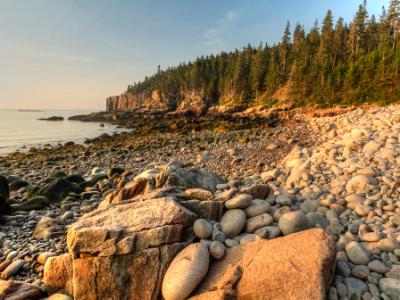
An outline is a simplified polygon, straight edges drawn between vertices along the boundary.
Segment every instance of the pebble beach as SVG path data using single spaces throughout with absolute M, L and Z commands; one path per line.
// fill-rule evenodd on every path
M 118 197 L 116 191 L 127 187 L 139 177 L 148 178 L 150 173 L 141 173 L 175 162 L 179 168 L 197 168 L 218 176 L 214 191 L 197 187 L 180 191 L 174 197 L 180 198 L 182 193 L 188 198 L 222 202 L 222 209 L 211 217 L 197 215 L 193 223 L 193 236 L 189 244 L 196 249 L 189 249 L 196 259 L 188 269 L 197 267 L 201 278 L 194 278 L 182 272 L 182 282 L 186 278 L 190 284 L 180 285 L 171 274 L 181 267 L 173 260 L 161 284 L 164 299 L 184 299 L 201 293 L 193 293 L 199 286 L 214 263 L 223 259 L 230 249 L 261 240 L 272 240 L 315 228 L 321 228 L 332 236 L 335 245 L 332 251 L 335 261 L 333 275 L 326 292 L 327 299 L 400 299 L 400 106 L 395 105 L 386 107 L 359 108 L 333 116 L 311 117 L 300 115 L 295 118 L 281 120 L 272 126 L 252 126 L 248 128 L 222 131 L 204 129 L 196 132 L 178 133 L 173 131 L 139 135 L 128 132 L 88 140 L 85 144 L 66 143 L 59 146 L 32 149 L 26 153 L 14 153 L 0 157 L 0 173 L 4 179 L 0 184 L 0 200 L 7 203 L 1 216 L 0 233 L 0 265 L 1 279 L 20 281 L 39 288 L 43 299 L 51 293 L 44 279 L 46 260 L 70 252 L 66 233 L 85 214 L 96 212 L 99 205 L 104 208 L 104 201 L 111 203 Z M 235 283 L 230 288 L 235 294 Z

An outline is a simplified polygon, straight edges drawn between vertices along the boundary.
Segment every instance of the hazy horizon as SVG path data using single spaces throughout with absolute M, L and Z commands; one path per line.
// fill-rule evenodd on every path
M 279 41 L 287 20 L 291 21 L 292 31 L 297 22 L 310 29 L 316 18 L 321 22 L 328 9 L 332 9 L 335 20 L 341 15 L 348 23 L 362 1 L 350 0 L 331 1 L 321 0 L 311 0 L 306 3 L 290 0 L 280 3 L 271 0 L 246 2 L 222 0 L 217 2 L 209 0 L 200 2 L 178 1 L 138 1 L 134 2 L 123 0 L 110 2 L 103 0 L 74 1 L 26 0 L 0 1 L 0 62 L 2 66 L 0 77 L 0 109 L 73 109 L 104 110 L 106 97 L 123 92 L 129 84 L 155 72 L 158 65 L 163 69 L 194 58 L 223 50 L 228 51 L 243 47 L 248 43 L 257 45 L 262 41 L 271 44 Z M 387 6 L 389 1 L 369 0 L 368 5 L 369 14 L 380 15 L 382 5 Z

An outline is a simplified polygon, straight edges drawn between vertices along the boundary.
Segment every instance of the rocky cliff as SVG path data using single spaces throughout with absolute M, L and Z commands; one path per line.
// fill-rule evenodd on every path
M 130 111 L 165 111 L 173 109 L 173 102 L 168 98 L 161 94 L 155 89 L 150 95 L 144 93 L 136 94 L 128 93 L 124 93 L 120 95 L 107 98 L 107 102 L 106 107 L 107 112 Z
M 136 94 L 130 93 L 124 93 L 120 95 L 107 98 L 106 109 L 107 112 L 123 112 L 130 111 L 146 113 L 165 112 L 174 112 L 181 113 L 192 112 L 197 115 L 201 115 L 207 111 L 211 102 L 204 98 L 203 93 L 198 91 L 188 91 L 182 94 L 182 99 L 176 99 L 176 97 L 163 94 L 156 90 L 154 90 L 151 94 L 141 93 Z

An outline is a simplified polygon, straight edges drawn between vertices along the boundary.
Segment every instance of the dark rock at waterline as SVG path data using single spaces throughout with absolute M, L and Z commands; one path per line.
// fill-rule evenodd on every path
M 9 185 L 7 178 L 1 175 L 0 176 L 0 201 L 4 201 L 8 200 L 9 196 L 10 196 Z
M 10 194 L 8 181 L 7 178 L 1 175 L 0 176 L 0 214 L 4 214 L 8 212 L 9 208 L 9 206 L 7 202 L 9 198 Z
M 35 193 L 35 196 L 45 196 L 49 198 L 50 202 L 58 202 L 60 201 L 67 196 L 70 192 L 76 193 L 80 193 L 82 190 L 75 184 L 70 181 L 67 180 L 62 178 L 48 184 L 39 190 Z
M 45 118 L 41 118 L 38 120 L 47 121 L 64 121 L 64 118 L 59 116 L 51 116 L 53 117 Z
M 11 183 L 10 183 L 9 187 L 10 191 L 16 191 L 24 187 L 30 186 L 28 185 L 30 184 L 26 181 L 22 180 L 18 180 L 16 181 L 15 181 Z
M 34 197 L 21 203 L 11 205 L 11 210 L 14 211 L 26 211 L 37 210 L 42 209 L 50 205 L 50 199 L 44 196 L 34 196 Z

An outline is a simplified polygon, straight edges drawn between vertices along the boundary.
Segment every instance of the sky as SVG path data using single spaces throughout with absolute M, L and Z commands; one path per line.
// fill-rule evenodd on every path
M 317 19 L 321 22 L 329 8 L 333 11 L 335 18 L 341 16 L 349 23 L 362 0 L 164 0 L 0 0 L 0 108 L 27 109 L 83 109 L 104 110 L 106 97 L 119 94 L 126 90 L 127 85 L 154 73 L 159 65 L 164 69 L 184 61 L 193 60 L 198 56 L 241 48 L 249 43 L 256 46 L 262 41 L 271 44 L 279 42 L 287 20 L 293 25 L 300 23 L 308 30 Z M 368 0 L 368 13 L 379 15 L 383 5 L 387 6 L 389 0 Z

